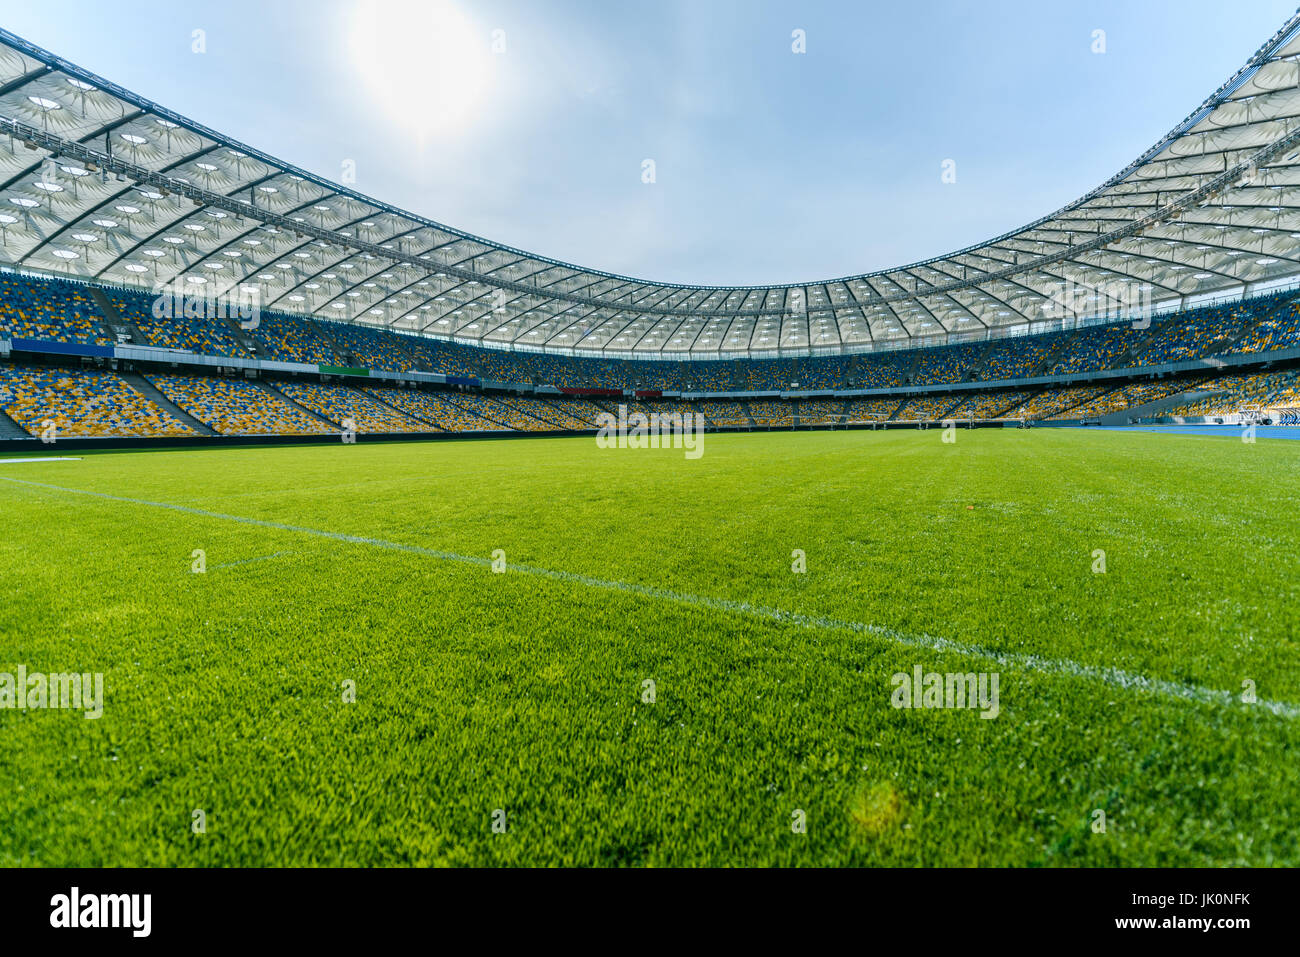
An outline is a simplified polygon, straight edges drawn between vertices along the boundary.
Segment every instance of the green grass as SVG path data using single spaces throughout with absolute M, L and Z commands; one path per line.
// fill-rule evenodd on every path
M 0 480 L 0 671 L 103 671 L 107 692 L 101 720 L 59 710 L 0 710 L 0 865 L 703 865 L 1300 865 L 1300 522 L 1296 493 L 1300 443 L 1046 430 L 963 431 L 947 446 L 938 431 L 710 435 L 697 462 L 676 451 L 599 450 L 589 438 L 88 454 L 83 461 L 0 465 L 1 476 L 477 557 L 505 551 L 508 571 L 427 555 Z M 891 674 L 924 670 L 1000 673 L 1000 714 L 891 708 Z M 1071 671 L 1104 667 L 1233 696 L 1208 704 Z M 1236 701 L 1247 678 L 1263 700 L 1290 707 L 1282 715 Z M 951 639 L 957 649 L 908 646 L 909 635 Z M 807 574 L 791 573 L 793 549 L 807 552 Z M 193 549 L 206 551 L 207 573 L 190 573 Z M 190 832 L 194 808 L 206 811 L 207 833 Z M 493 810 L 505 809 L 507 833 L 492 833 Z M 1093 574 L 1094 549 L 1106 551 L 1106 574 Z M 1106 833 L 1089 828 L 1095 809 L 1106 811 Z M 342 701 L 343 681 L 356 681 L 357 703 Z M 792 833 L 793 811 L 805 812 L 806 834 Z M 779 619 L 751 609 L 780 609 L 807 617 Z M 883 625 L 891 636 L 843 625 Z

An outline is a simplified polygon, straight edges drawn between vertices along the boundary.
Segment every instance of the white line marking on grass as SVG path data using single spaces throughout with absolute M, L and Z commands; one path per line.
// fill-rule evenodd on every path
M 1056 659 L 1023 653 L 1001 652 L 932 635 L 906 633 L 884 626 L 806 614 L 706 596 L 698 596 L 656 587 L 596 578 L 576 573 L 512 564 L 510 571 L 559 581 L 773 621 L 814 630 L 846 631 L 878 638 L 905 647 L 986 659 L 1005 667 L 1091 680 L 1132 691 L 1143 691 L 1178 700 L 1235 708 L 1241 704 L 1232 692 L 1153 678 L 1116 668 L 1082 664 L 1069 659 Z M 0 476 L 0 481 L 262 527 L 484 567 L 493 565 L 490 558 L 461 554 L 383 540 L 203 510 L 187 506 L 139 499 Z M 1259 700 L 1248 708 L 1261 709 L 1285 718 L 1300 717 L 1300 705 L 1279 701 Z
M 22 458 L 0 459 L 0 464 L 7 464 L 28 463 L 58 461 L 78 461 L 83 460 L 79 457 L 34 457 L 30 458 Z

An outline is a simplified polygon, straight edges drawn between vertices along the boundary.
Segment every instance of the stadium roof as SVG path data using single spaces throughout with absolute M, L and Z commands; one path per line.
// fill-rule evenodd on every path
M 496 346 L 657 358 L 847 352 L 994 335 L 1015 327 L 1043 328 L 1092 314 L 1131 310 L 1143 304 L 1245 290 L 1300 274 L 1300 16 L 1298 12 L 1241 69 L 1156 145 L 1099 187 L 1068 206 L 1011 233 L 937 258 L 851 277 L 792 285 L 719 287 L 658 283 L 587 269 L 491 242 L 380 202 L 236 142 L 0 30 L 0 261 L 21 268 L 147 289 L 178 281 L 196 293 L 227 295 L 256 288 L 262 307 Z

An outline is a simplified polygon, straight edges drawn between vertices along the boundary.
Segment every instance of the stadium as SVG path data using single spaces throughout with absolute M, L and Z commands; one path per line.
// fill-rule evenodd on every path
M 571 264 L 464 232 L 238 141 L 0 29 L 0 580 L 0 719 L 15 787 L 3 791 L 4 866 L 1297 866 L 1300 744 L 1300 526 L 1295 521 L 1300 439 L 1300 13 L 1143 153 L 1080 199 L 996 238 L 894 268 L 795 284 L 721 286 L 658 282 Z

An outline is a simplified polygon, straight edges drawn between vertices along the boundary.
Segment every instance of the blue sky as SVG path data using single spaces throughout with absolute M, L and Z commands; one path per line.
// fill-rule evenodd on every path
M 790 282 L 847 275 L 934 256 L 994 236 L 1051 212 L 1099 184 L 1159 139 L 1245 61 L 1295 10 L 1289 2 L 893 2 L 449 0 L 60 1 L 56 4 L 10 4 L 1 22 L 6 29 L 211 127 L 335 181 L 353 160 L 359 190 L 450 225 L 543 255 L 652 280 L 710 284 Z M 955 160 L 956 183 L 940 181 L 945 159 Z M 807 53 L 791 52 L 795 29 L 805 31 Z M 643 160 L 655 160 L 655 183 L 642 183 Z M 1093 53 L 1093 30 L 1105 30 L 1105 53 Z M 194 53 L 194 30 L 203 30 L 205 52 Z

